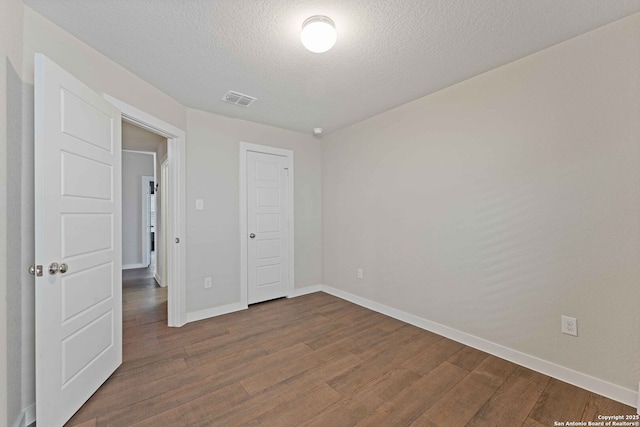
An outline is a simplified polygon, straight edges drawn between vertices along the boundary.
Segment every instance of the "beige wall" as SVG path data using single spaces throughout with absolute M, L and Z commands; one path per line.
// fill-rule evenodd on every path
M 321 143 L 309 135 L 190 109 L 188 113 L 187 186 L 187 236 L 189 244 L 187 251 L 187 311 L 191 312 L 240 302 L 239 171 L 239 141 L 294 150 L 295 241 L 295 288 L 321 284 L 322 280 L 321 259 Z M 203 289 L 203 279 L 208 276 L 213 277 L 212 289 Z M 203 199 L 205 210 L 195 211 L 195 199 Z
M 14 422 L 21 412 L 23 407 L 21 380 L 20 346 L 22 338 L 21 314 L 22 297 L 20 283 L 16 280 L 18 268 L 10 265 L 16 256 L 20 258 L 20 248 L 14 248 L 9 245 L 20 239 L 20 224 L 14 222 L 19 218 L 21 206 L 20 199 L 10 186 L 20 182 L 21 172 L 19 159 L 21 143 L 22 84 L 20 79 L 22 68 L 22 2 L 18 0 L 8 0 L 0 2 L 0 427 Z M 12 163 L 18 161 L 18 167 Z
M 323 147 L 323 267 L 325 284 L 632 390 L 637 390 L 640 355 L 640 188 L 640 14 L 589 33 L 324 137 Z M 578 317 L 579 338 L 560 334 L 560 315 Z M 357 267 L 364 268 L 364 280 L 355 279 Z

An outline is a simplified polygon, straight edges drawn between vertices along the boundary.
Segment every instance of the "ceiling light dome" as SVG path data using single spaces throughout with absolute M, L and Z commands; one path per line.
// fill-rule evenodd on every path
M 337 36 L 336 35 L 335 24 L 330 18 L 320 15 L 316 15 L 305 20 L 302 26 L 301 39 L 303 45 L 309 50 L 316 53 L 320 53 L 328 51 L 335 44 Z

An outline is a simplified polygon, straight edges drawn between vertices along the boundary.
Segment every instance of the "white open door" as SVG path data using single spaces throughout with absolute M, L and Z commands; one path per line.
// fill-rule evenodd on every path
M 119 366 L 122 360 L 121 255 L 121 113 L 95 92 L 44 56 L 37 53 L 35 60 L 35 241 L 36 262 L 42 269 L 41 275 L 36 271 L 36 419 L 39 427 L 63 425 Z

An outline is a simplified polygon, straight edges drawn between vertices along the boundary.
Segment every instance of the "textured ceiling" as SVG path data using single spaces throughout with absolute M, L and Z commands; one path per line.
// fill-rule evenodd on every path
M 330 132 L 525 56 L 639 11 L 640 0 L 247 0 L 25 0 L 26 4 L 64 29 L 189 107 L 309 133 L 316 126 Z M 336 22 L 338 41 L 332 50 L 322 54 L 311 53 L 300 44 L 299 35 L 301 24 L 308 16 L 325 14 Z M 249 109 L 225 103 L 220 100 L 227 90 L 237 91 L 259 98 Z

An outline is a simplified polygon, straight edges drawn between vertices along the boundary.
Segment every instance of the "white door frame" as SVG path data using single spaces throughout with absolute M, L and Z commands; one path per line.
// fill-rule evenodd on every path
M 158 228 L 158 222 L 156 222 L 156 249 L 156 261 L 155 270 L 156 280 L 161 287 L 167 287 L 167 259 L 168 237 L 167 221 L 163 213 L 168 211 L 168 194 L 167 190 L 168 184 L 168 160 L 166 156 L 161 163 L 158 180 L 159 184 L 160 200 L 160 205 L 159 209 L 160 215 L 160 223 Z
M 185 245 L 186 225 L 185 198 L 186 168 L 185 164 L 186 154 L 186 134 L 184 130 L 180 129 L 111 96 L 104 94 L 104 98 L 117 107 L 122 113 L 122 119 L 137 126 L 167 138 L 169 177 L 168 217 L 170 220 L 167 225 L 168 232 L 167 241 L 167 278 L 162 278 L 168 285 L 168 326 L 180 327 L 186 323 L 186 252 Z M 175 244 L 169 244 L 169 240 L 175 240 Z
M 294 164 L 293 151 L 289 150 L 266 146 L 245 142 L 240 142 L 240 250 L 241 304 L 246 307 L 248 304 L 248 251 L 247 238 L 248 234 L 247 223 L 247 154 L 250 151 L 287 157 L 290 165 L 288 177 L 289 201 L 287 208 L 289 221 L 288 236 L 288 243 L 289 276 L 287 293 L 287 297 L 293 296 L 295 286 L 294 263 Z
M 150 198 L 146 197 L 149 191 L 149 183 L 155 181 L 155 177 L 151 176 L 141 176 L 141 191 L 142 199 L 140 202 L 142 206 L 141 213 L 141 227 L 142 257 L 143 263 L 147 268 L 151 262 L 151 223 L 150 218 L 151 214 L 150 205 Z M 155 152 L 154 155 L 154 166 L 155 164 Z

